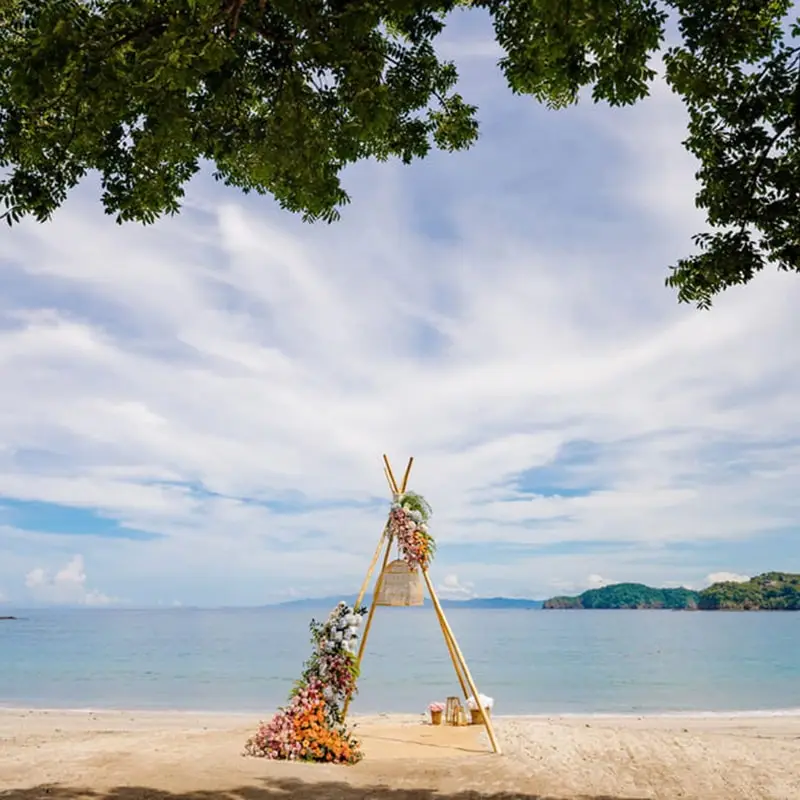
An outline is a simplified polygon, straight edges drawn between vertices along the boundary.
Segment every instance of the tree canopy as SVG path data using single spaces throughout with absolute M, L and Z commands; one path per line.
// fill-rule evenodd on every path
M 544 609 L 697 609 L 698 593 L 684 588 L 655 588 L 636 583 L 622 583 L 589 590 L 577 596 L 561 596 L 548 599 L 544 604 Z
M 27 216 L 46 222 L 88 171 L 100 173 L 104 208 L 118 220 L 148 223 L 179 210 L 185 184 L 206 160 L 225 184 L 275 197 L 281 206 L 310 220 L 335 220 L 348 197 L 338 177 L 345 166 L 361 160 L 398 158 L 406 163 L 425 156 L 433 147 L 449 151 L 467 149 L 478 137 L 477 109 L 457 92 L 457 66 L 436 53 L 437 39 L 458 7 L 488 11 L 503 55 L 499 64 L 510 89 L 557 109 L 575 103 L 584 89 L 598 102 L 627 106 L 645 97 L 655 77 L 653 56 L 664 49 L 667 19 L 677 21 L 677 42 L 664 52 L 665 77 L 689 109 L 690 131 L 684 146 L 700 160 L 697 204 L 705 210 L 709 229 L 696 236 L 697 253 L 677 261 L 667 279 L 682 301 L 705 307 L 726 287 L 748 281 L 769 263 L 782 270 L 800 270 L 800 24 L 792 18 L 792 0 L 0 0 L 0 195 L 9 225 Z
M 720 582 L 709 587 L 699 594 L 699 609 L 706 610 L 800 610 L 800 575 L 788 573 L 771 572 L 756 576 L 745 582 Z

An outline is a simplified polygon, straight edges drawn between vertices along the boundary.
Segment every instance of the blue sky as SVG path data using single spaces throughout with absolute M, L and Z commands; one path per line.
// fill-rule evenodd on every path
M 488 26 L 474 14 L 456 24 L 444 47 L 460 63 L 463 95 L 479 105 L 483 136 L 470 153 L 433 156 L 413 166 L 361 164 L 345 175 L 353 200 L 336 226 L 307 226 L 263 198 L 245 198 L 202 175 L 191 185 L 183 215 L 147 228 L 116 225 L 99 207 L 96 184 L 82 186 L 49 225 L 26 223 L 0 236 L 0 596 L 11 604 L 255 604 L 355 590 L 363 577 L 388 508 L 380 457 L 386 451 L 399 471 L 410 454 L 417 458 L 410 486 L 428 498 L 440 547 L 432 572 L 444 595 L 548 596 L 621 580 L 702 586 L 718 574 L 750 575 L 770 569 L 800 571 L 798 520 L 800 357 L 796 349 L 800 279 L 772 273 L 721 297 L 710 314 L 679 306 L 663 283 L 669 264 L 691 251 L 690 236 L 703 228 L 694 204 L 694 164 L 681 147 L 686 121 L 680 104 L 659 84 L 648 101 L 632 109 L 611 110 L 586 103 L 556 114 L 505 90 Z

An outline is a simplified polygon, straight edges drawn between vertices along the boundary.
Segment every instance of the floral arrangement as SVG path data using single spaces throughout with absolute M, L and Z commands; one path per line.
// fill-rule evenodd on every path
M 312 620 L 310 627 L 314 652 L 304 666 L 302 677 L 294 686 L 287 706 L 279 710 L 269 723 L 260 723 L 258 730 L 245 744 L 245 755 L 295 761 L 318 761 L 349 764 L 357 763 L 362 757 L 359 744 L 344 724 L 342 708 L 347 698 L 355 693 L 358 671 L 355 654 L 358 632 L 366 608 L 353 609 L 341 601 L 323 624 Z
M 442 702 L 433 702 L 429 704 L 428 709 L 431 712 L 445 712 L 446 704 Z
M 431 514 L 431 508 L 424 498 L 416 493 L 410 492 L 396 496 L 392 504 L 389 517 L 388 532 L 398 544 L 402 556 L 411 569 L 421 568 L 426 569 L 433 557 L 436 547 L 433 537 L 428 533 L 427 524 Z
M 493 708 L 494 703 L 494 699 L 485 695 L 478 693 L 478 700 L 483 708 L 490 710 Z M 467 706 L 470 711 L 478 711 L 478 704 L 473 696 L 470 696 L 467 700 Z

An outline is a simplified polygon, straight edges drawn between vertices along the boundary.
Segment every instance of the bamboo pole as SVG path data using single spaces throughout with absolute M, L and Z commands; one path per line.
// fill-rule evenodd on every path
M 463 669 L 465 678 L 479 710 L 491 744 L 495 754 L 501 754 L 501 750 L 495 735 L 491 720 L 479 699 L 479 693 L 465 660 L 442 609 L 427 570 L 423 570 L 422 573 L 433 603 L 444 629 L 449 636 L 455 653 Z
M 388 523 L 384 528 L 380 538 L 364 580 L 361 587 L 354 606 L 354 610 L 361 606 L 367 589 L 376 565 L 388 531 Z
M 373 593 L 372 599 L 362 635 L 360 641 L 356 662 L 357 667 L 360 669 L 367 640 L 376 608 L 376 601 L 380 591 L 383 579 L 384 572 L 388 561 L 391 550 L 392 540 L 392 536 L 387 536 L 386 548 L 380 572 Z M 344 703 L 342 714 L 342 722 L 346 717 L 352 697 L 353 695 L 349 695 Z
M 400 493 L 402 494 L 406 492 L 407 487 L 411 469 L 414 460 L 413 457 L 410 457 L 405 471 L 400 489 Z
M 390 493 L 395 494 L 393 485 L 391 477 L 385 465 L 384 465 L 383 469 L 386 480 L 390 490 Z
M 383 456 L 385 467 L 390 479 L 390 487 L 395 495 L 399 494 L 398 485 L 395 478 L 388 458 L 385 453 Z
M 443 611 L 439 605 L 434 604 L 435 612 L 441 628 L 450 657 L 465 699 L 469 698 L 469 691 L 459 663 L 458 658 L 454 649 L 446 621 L 443 615 Z

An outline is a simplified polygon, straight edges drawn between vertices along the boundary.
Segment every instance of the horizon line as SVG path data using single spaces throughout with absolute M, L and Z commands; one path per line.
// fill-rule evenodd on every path
M 141 604 L 122 602 L 113 602 L 105 604 L 70 604 L 44 603 L 20 605 L 10 601 L 0 604 L 0 611 L 17 611 L 53 609 L 70 610 L 86 609 L 97 610 L 186 610 L 194 609 L 201 610 L 225 610 L 229 609 L 256 610 L 267 608 L 275 608 L 302 603 L 328 603 L 332 601 L 355 599 L 357 592 L 334 595 L 300 597 L 277 601 L 253 604 L 204 604 L 176 602 L 172 604 L 163 603 L 151 604 Z M 550 598 L 541 599 L 526 597 L 513 597 L 501 595 L 481 595 L 462 599 L 439 597 L 441 603 L 459 603 L 468 604 L 475 601 L 499 601 L 541 603 Z M 367 594 L 365 600 L 371 598 L 371 594 Z M 427 604 L 431 605 L 429 597 Z

